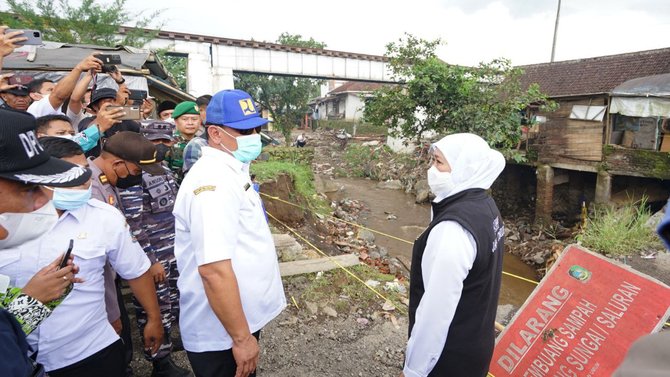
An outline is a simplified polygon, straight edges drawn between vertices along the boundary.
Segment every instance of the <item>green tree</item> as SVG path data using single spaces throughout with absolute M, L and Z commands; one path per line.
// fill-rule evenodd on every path
M 390 135 L 419 141 L 424 132 L 432 130 L 441 135 L 459 132 L 470 132 L 480 135 L 492 145 L 504 150 L 516 146 L 521 135 L 522 112 L 532 104 L 538 104 L 549 109 L 555 106 L 539 89 L 538 85 L 532 85 L 525 90 L 521 88 L 520 79 L 523 73 L 521 69 L 512 67 L 508 60 L 499 59 L 473 67 L 467 67 L 447 64 L 436 56 L 435 49 L 442 43 L 438 40 L 428 41 L 408 35 L 396 42 L 388 44 L 386 55 L 392 78 L 403 85 L 387 86 L 379 90 L 367 101 L 364 114 L 366 121 L 378 125 L 388 125 Z
M 146 33 L 140 30 L 134 29 L 129 30 L 123 37 L 117 35 L 120 26 L 133 26 L 137 28 L 146 28 L 152 25 L 156 28 L 160 28 L 156 21 L 163 10 L 158 10 L 146 15 L 142 11 L 138 14 L 131 14 L 126 7 L 126 0 L 114 0 L 110 3 L 96 0 L 84 0 L 73 5 L 69 0 L 7 0 L 8 12 L 2 15 L 2 22 L 14 28 L 36 29 L 42 31 L 44 39 L 66 43 L 93 44 L 107 46 L 113 46 L 120 44 L 141 47 L 149 40 L 155 37 L 155 33 Z
M 275 126 L 282 132 L 288 144 L 291 139 L 291 130 L 297 125 L 308 110 L 308 101 L 319 95 L 320 80 L 305 78 L 278 76 L 246 73 L 235 73 L 235 84 L 236 88 L 246 91 L 264 108 L 269 111 Z M 325 43 L 318 42 L 311 38 L 307 40 L 300 35 L 293 35 L 283 32 L 275 42 L 280 44 L 301 47 L 322 49 L 326 47 Z
M 173 53 L 166 49 L 162 49 L 155 51 L 165 69 L 172 77 L 182 91 L 187 91 L 187 72 L 188 60 L 186 56 L 183 56 Z

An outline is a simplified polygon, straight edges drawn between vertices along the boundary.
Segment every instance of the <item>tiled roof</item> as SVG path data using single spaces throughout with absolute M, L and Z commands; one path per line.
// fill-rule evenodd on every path
M 547 93 L 551 97 L 594 94 L 599 93 L 608 93 L 615 87 L 630 79 L 652 75 L 670 73 L 670 48 L 653 50 L 591 58 L 521 66 L 525 73 L 521 80 L 522 87 L 526 87 L 532 83 L 538 83 L 542 92 Z
M 353 81 L 349 81 L 336 88 L 328 93 L 330 95 L 347 92 L 370 92 L 381 88 L 385 85 L 380 83 L 364 82 Z

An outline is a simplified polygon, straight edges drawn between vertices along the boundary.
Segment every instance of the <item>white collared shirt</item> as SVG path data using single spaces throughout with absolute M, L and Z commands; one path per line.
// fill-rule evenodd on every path
M 39 352 L 37 361 L 43 364 L 48 371 L 68 366 L 84 359 L 120 339 L 108 321 L 104 302 L 103 267 L 108 259 L 119 275 L 126 279 L 134 279 L 145 273 L 150 267 L 149 261 L 139 244 L 132 239 L 124 218 L 117 209 L 92 198 L 86 205 L 76 210 L 63 213 L 52 230 L 39 239 L 27 242 L 16 248 L 4 250 L 0 255 L 0 273 L 11 276 L 13 286 L 23 287 L 35 273 L 66 251 L 70 239 L 74 240 L 73 254 L 75 264 L 81 268 L 77 276 L 85 281 L 75 284 L 72 291 L 42 324 L 27 338 L 32 349 Z
M 274 243 L 264 213 L 260 197 L 253 187 L 249 176 L 248 165 L 240 162 L 229 154 L 210 147 L 203 147 L 202 156 L 191 169 L 182 183 L 177 196 L 173 212 L 176 220 L 175 254 L 179 271 L 178 287 L 180 292 L 180 331 L 185 349 L 192 352 L 220 351 L 232 348 L 232 340 L 212 309 L 207 299 L 198 267 L 209 263 L 230 260 L 237 279 L 242 305 L 251 333 L 258 331 L 283 310 L 286 304 Z

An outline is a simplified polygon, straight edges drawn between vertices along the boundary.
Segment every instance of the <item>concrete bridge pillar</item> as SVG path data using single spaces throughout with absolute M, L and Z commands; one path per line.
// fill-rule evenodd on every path
M 188 53 L 188 67 L 187 71 L 188 81 L 188 86 L 187 91 L 194 96 L 198 96 L 206 94 L 213 94 L 221 90 L 228 89 L 234 89 L 233 72 L 232 68 L 228 68 L 220 66 L 211 67 L 210 54 Z
M 535 222 L 542 224 L 549 224 L 552 219 L 553 200 L 554 180 L 554 169 L 548 165 L 539 165 L 536 170 L 537 180 L 537 188 L 536 207 Z
M 232 68 L 218 67 L 214 67 L 212 70 L 213 72 L 211 80 L 212 82 L 212 91 L 209 93 L 213 95 L 213 94 L 221 90 L 228 89 L 234 89 L 233 71 Z
M 608 173 L 604 171 L 599 171 L 597 177 L 595 192 L 595 204 L 608 204 L 610 200 L 611 196 L 612 184 L 612 176 Z
M 196 53 L 188 53 L 187 80 L 188 85 L 187 90 L 191 95 L 198 96 L 205 94 L 212 94 L 212 71 L 209 54 L 207 55 Z

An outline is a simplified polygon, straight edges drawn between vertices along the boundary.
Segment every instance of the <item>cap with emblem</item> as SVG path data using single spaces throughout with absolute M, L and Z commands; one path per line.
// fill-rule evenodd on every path
M 27 86 L 23 85 L 17 85 L 9 89 L 2 91 L 2 93 L 7 93 L 12 94 L 18 96 L 28 96 L 29 94 L 29 90 Z
M 173 135 L 175 127 L 174 123 L 163 121 L 154 121 L 150 123 L 142 126 L 141 132 L 144 137 L 149 140 L 166 140 L 170 141 L 174 140 Z
M 153 175 L 160 175 L 165 174 L 165 170 L 160 165 L 156 158 L 157 152 L 154 144 L 138 133 L 129 131 L 123 131 L 115 134 L 109 138 L 103 146 L 103 151 L 107 152 L 124 160 L 137 164 L 143 170 Z
M 91 97 L 90 101 L 89 106 L 94 104 L 103 99 L 116 99 L 117 93 L 117 91 L 111 88 L 99 88 L 97 89 L 91 93 Z
M 54 187 L 69 187 L 82 185 L 88 181 L 91 175 L 90 170 L 68 162 L 50 156 L 39 143 L 34 132 L 36 125 L 35 119 L 31 114 L 19 111 L 0 109 L 0 178 L 27 183 L 46 185 Z
M 256 108 L 250 95 L 242 90 L 224 90 L 215 94 L 212 98 L 207 108 L 206 124 L 223 125 L 237 129 L 251 129 L 268 123 L 267 119 L 261 117 Z
M 199 111 L 197 106 L 195 102 L 190 101 L 186 101 L 178 104 L 175 108 L 171 118 L 176 119 L 183 115 L 188 114 L 192 114 L 199 115 Z

